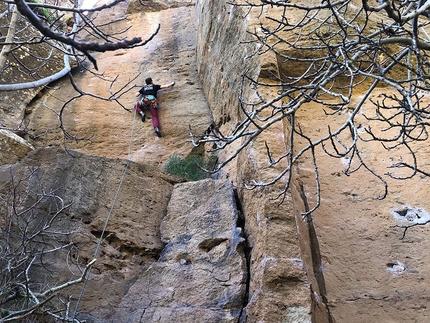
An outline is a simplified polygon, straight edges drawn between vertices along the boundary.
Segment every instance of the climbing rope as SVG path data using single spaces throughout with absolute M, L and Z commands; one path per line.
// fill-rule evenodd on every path
M 93 265 L 97 258 L 98 253 L 102 242 L 104 237 L 105 232 L 113 211 L 116 202 L 124 180 L 131 160 L 131 150 L 132 142 L 134 134 L 134 126 L 136 114 L 136 109 L 134 109 L 132 128 L 129 145 L 128 150 L 128 156 L 126 165 L 124 169 L 122 177 L 116 192 L 115 196 L 108 214 L 95 251 L 91 262 L 89 262 L 90 266 L 88 271 L 84 278 L 84 282 L 82 287 L 81 292 L 76 304 L 72 319 L 73 323 L 75 321 L 78 309 L 86 287 L 91 271 Z

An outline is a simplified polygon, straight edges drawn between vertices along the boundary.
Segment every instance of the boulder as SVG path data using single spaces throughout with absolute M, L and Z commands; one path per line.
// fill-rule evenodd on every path
M 27 153 L 34 149 L 32 145 L 25 140 L 14 133 L 8 130 L 0 129 L 0 165 L 11 164 L 15 163 L 25 157 Z

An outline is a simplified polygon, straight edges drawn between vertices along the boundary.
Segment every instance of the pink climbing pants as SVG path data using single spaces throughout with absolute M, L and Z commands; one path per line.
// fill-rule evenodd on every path
M 154 128 L 158 128 L 159 127 L 158 110 L 159 109 L 154 108 L 150 108 L 150 111 L 152 119 L 152 124 Z
M 152 119 L 152 123 L 154 128 L 158 128 L 159 127 L 158 110 L 158 105 L 156 102 L 155 107 L 153 107 L 149 108 Z M 143 106 L 138 102 L 134 105 L 134 109 L 138 112 L 137 113 L 141 114 L 142 110 L 143 112 L 148 109 L 147 107 Z
M 134 105 L 134 109 L 138 112 L 137 113 L 141 114 L 142 110 L 142 105 L 138 102 Z

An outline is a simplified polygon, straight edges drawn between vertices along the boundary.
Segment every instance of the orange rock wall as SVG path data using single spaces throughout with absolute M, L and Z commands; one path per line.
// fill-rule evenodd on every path
M 321 149 L 316 151 L 321 189 L 321 205 L 307 222 L 301 216 L 307 202 L 311 207 L 317 202 L 314 170 L 309 156 L 304 157 L 295 173 L 291 193 L 280 207 L 268 200 L 280 186 L 249 191 L 240 188 L 244 180 L 252 178 L 267 179 L 277 171 L 268 167 L 264 143 L 268 141 L 273 151 L 282 151 L 288 131 L 288 126 L 279 124 L 260 136 L 224 170 L 224 176 L 232 179 L 238 188 L 246 223 L 245 227 L 250 245 L 250 268 L 251 276 L 249 302 L 247 308 L 248 322 L 352 322 L 427 322 L 429 313 L 425 304 L 430 294 L 426 281 L 430 279 L 425 252 L 429 242 L 427 226 L 418 226 L 409 230 L 402 240 L 403 230 L 397 226 L 414 223 L 399 215 L 399 211 L 418 219 L 430 209 L 427 194 L 429 186 L 429 178 L 421 173 L 410 179 L 399 181 L 389 179 L 388 172 L 404 176 L 412 175 L 407 169 L 394 170 L 390 167 L 402 156 L 407 156 L 407 152 L 401 150 L 388 155 L 380 144 L 360 143 L 361 152 L 368 166 L 388 182 L 388 196 L 382 200 L 377 199 L 385 192 L 382 182 L 363 167 L 349 177 L 344 174 L 346 160 L 329 158 Z M 237 102 L 238 76 L 246 72 L 251 77 L 270 82 L 268 70 L 274 75 L 285 66 L 273 56 L 267 55 L 249 58 L 250 45 L 240 42 L 247 39 L 246 29 L 252 30 L 258 23 L 252 13 L 247 15 L 223 1 L 214 2 L 201 0 L 197 1 L 198 31 L 196 48 L 199 59 L 199 73 L 215 121 L 227 135 L 240 119 L 240 110 Z M 321 106 L 310 104 L 302 107 L 296 117 L 313 139 L 327 132 L 327 123 L 340 124 L 348 115 L 341 113 L 328 119 Z M 419 166 L 427 168 L 428 142 L 413 144 Z M 242 96 L 251 103 L 253 98 L 251 89 L 246 84 Z M 291 271 L 292 258 L 296 260 L 302 271 Z M 294 321 L 292 313 L 304 312 L 305 307 L 307 314 Z M 350 106 L 360 101 L 359 88 Z M 364 113 L 372 114 L 372 105 L 366 104 Z M 220 158 L 234 151 L 235 146 L 220 154 Z M 270 90 L 260 90 L 263 94 L 270 95 Z
M 249 245 L 250 282 L 248 302 L 246 309 L 246 322 L 298 322 L 302 323 L 311 321 L 311 298 L 309 288 L 309 282 L 304 269 L 297 237 L 295 218 L 291 196 L 287 194 L 285 202 L 279 206 L 277 201 L 269 201 L 285 183 L 282 182 L 272 187 L 250 191 L 240 188 L 243 180 L 254 178 L 270 179 L 278 169 L 268 167 L 264 143 L 268 139 L 274 152 L 281 151 L 284 144 L 284 124 L 279 124 L 255 141 L 222 171 L 222 176 L 229 178 L 238 186 L 238 193 L 245 219 L 245 231 Z M 252 55 L 256 49 L 254 44 L 246 44 L 245 40 L 249 38 L 247 31 L 251 24 L 258 25 L 252 20 L 254 13 L 248 15 L 238 7 L 233 6 L 224 1 L 198 1 L 196 6 L 198 25 L 196 46 L 199 72 L 204 90 L 216 124 L 224 134 L 229 134 L 243 116 L 238 101 L 239 89 L 243 98 L 249 102 L 255 99 L 251 84 L 241 79 L 244 73 L 255 80 L 259 76 L 271 75 L 266 71 L 277 72 L 276 61 L 271 58 Z M 218 154 L 221 159 L 236 149 L 238 142 Z M 273 89 L 267 89 L 262 91 L 269 96 Z

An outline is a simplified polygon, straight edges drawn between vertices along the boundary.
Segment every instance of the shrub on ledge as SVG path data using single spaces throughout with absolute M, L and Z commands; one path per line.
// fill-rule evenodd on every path
M 184 159 L 176 155 L 171 155 L 168 160 L 164 166 L 164 168 L 167 172 L 171 174 L 180 176 L 186 179 L 193 181 L 201 180 L 209 177 L 209 173 L 206 172 L 202 169 L 213 170 L 216 163 L 216 156 L 202 156 L 192 155 L 188 156 Z

